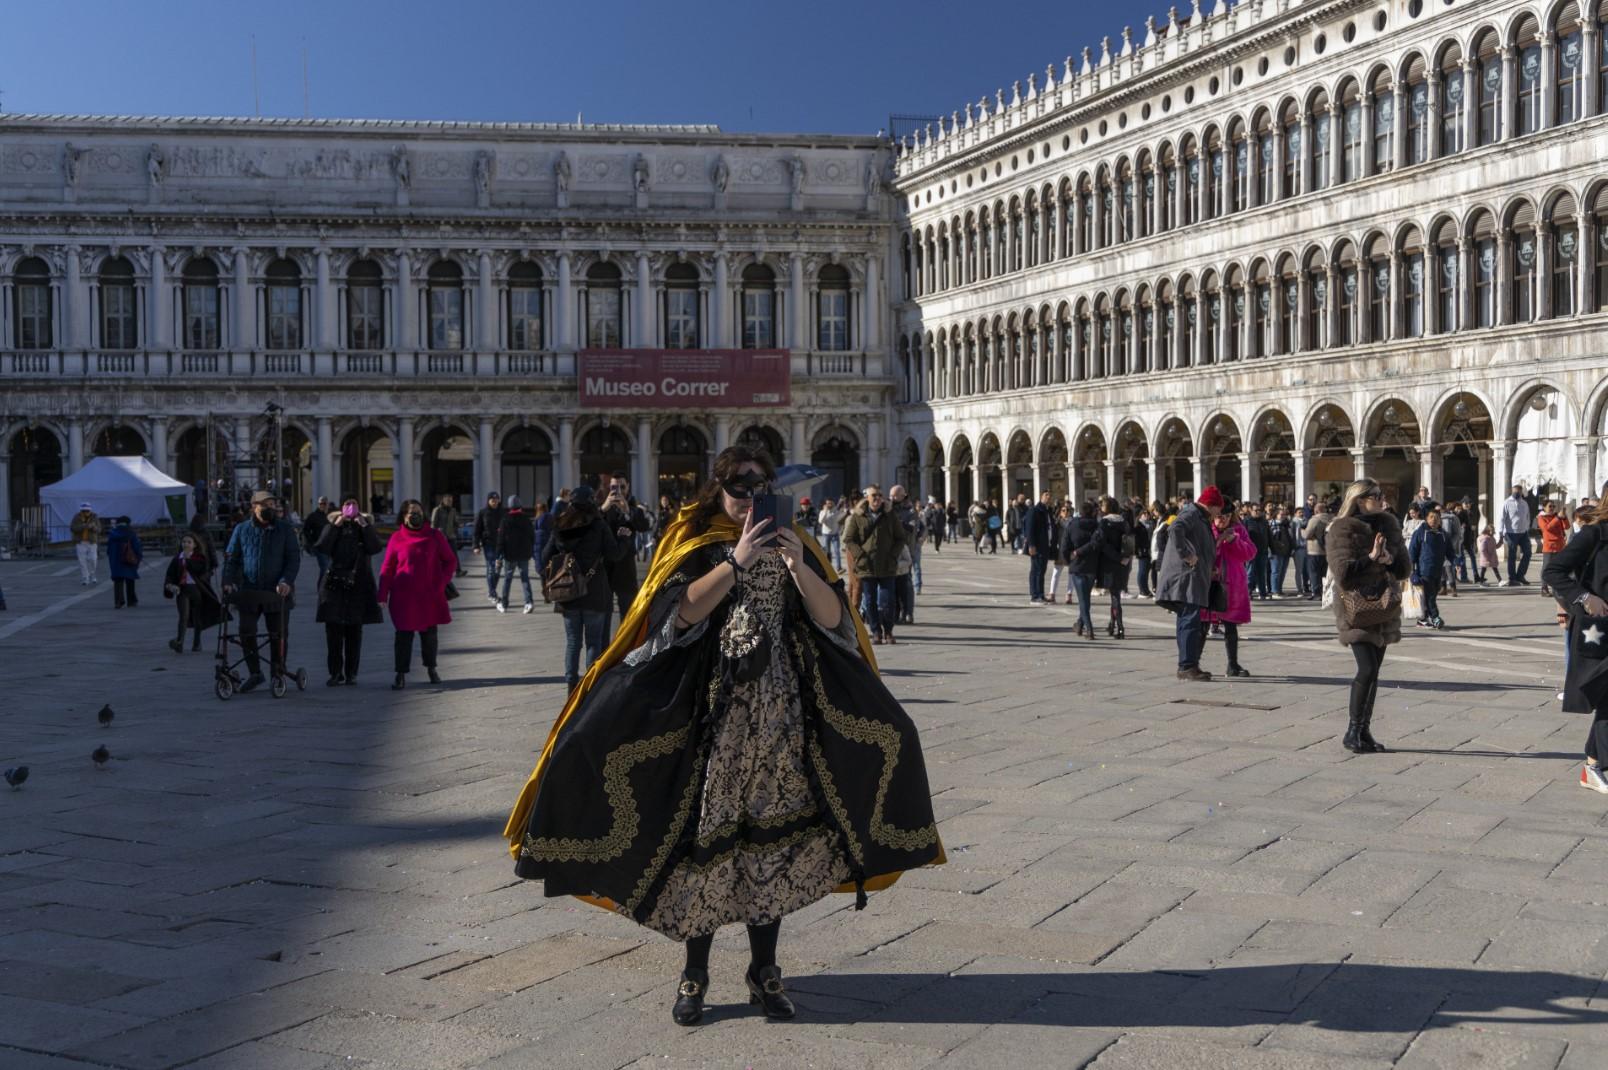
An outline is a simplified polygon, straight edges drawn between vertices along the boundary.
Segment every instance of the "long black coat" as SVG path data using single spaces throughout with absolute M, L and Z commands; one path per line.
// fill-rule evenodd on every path
M 1573 536 L 1562 551 L 1552 554 L 1542 572 L 1542 582 L 1552 589 L 1559 601 L 1569 609 L 1568 639 L 1572 650 L 1580 651 L 1580 630 L 1585 627 L 1585 611 L 1575 601 L 1587 592 L 1608 598 L 1608 523 L 1595 523 L 1587 526 Z M 1563 708 L 1565 712 L 1592 713 L 1593 706 L 1580 689 L 1582 672 L 1599 669 L 1601 662 L 1576 652 L 1571 658 L 1565 683 Z
M 1061 539 L 1061 557 L 1068 562 L 1073 574 L 1099 577 L 1101 573 L 1102 557 L 1102 539 L 1099 522 L 1095 518 L 1080 516 L 1073 517 L 1063 528 Z
M 203 551 L 200 556 L 181 558 L 176 555 L 169 559 L 164 579 L 164 596 L 170 598 L 176 597 L 168 593 L 167 588 L 181 586 L 181 566 L 188 572 L 201 594 L 200 606 L 192 611 L 191 626 L 196 629 L 205 630 L 217 625 L 222 620 L 222 606 L 211 580 L 213 560 Z
M 628 549 L 628 543 L 617 539 L 594 505 L 572 505 L 556 519 L 554 536 L 543 549 L 539 570 L 544 577 L 550 562 L 570 552 L 575 555 L 579 571 L 583 574 L 591 571 L 585 595 L 570 602 L 555 604 L 555 612 L 567 613 L 587 611 L 607 612 L 611 605 L 610 565 L 624 556 Z
M 532 520 L 529 514 L 520 509 L 509 510 L 503 518 L 496 537 L 496 550 L 498 557 L 516 563 L 528 561 L 535 553 L 535 534 Z
M 331 556 L 331 565 L 319 582 L 316 622 L 326 623 L 368 625 L 382 622 L 371 565 L 371 556 L 380 553 L 382 548 L 373 524 L 360 525 L 354 521 L 343 520 L 340 525 L 328 524 L 321 531 L 314 550 Z M 341 581 L 349 575 L 356 583 L 347 588 Z
M 1100 586 L 1108 590 L 1123 591 L 1127 585 L 1132 565 L 1131 557 L 1124 562 L 1123 538 L 1133 532 L 1127 521 L 1118 514 L 1105 514 L 1097 521 L 1100 539 Z

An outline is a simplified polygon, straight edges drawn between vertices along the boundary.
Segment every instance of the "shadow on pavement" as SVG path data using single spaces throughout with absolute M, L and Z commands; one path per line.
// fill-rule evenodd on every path
M 1444 693 L 1499 693 L 1520 690 L 1557 691 L 1556 686 L 1548 684 L 1527 684 L 1514 682 L 1484 683 L 1465 680 L 1459 681 L 1393 680 L 1383 673 L 1379 688 Z M 1298 675 L 1256 675 L 1260 681 L 1321 686 L 1350 686 L 1351 677 L 1325 677 Z M 1387 655 L 1386 664 L 1388 673 L 1389 660 Z

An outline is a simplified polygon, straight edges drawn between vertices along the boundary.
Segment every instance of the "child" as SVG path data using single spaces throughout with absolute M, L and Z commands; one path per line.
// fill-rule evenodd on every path
M 1478 541 L 1477 576 L 1477 582 L 1483 586 L 1485 582 L 1485 569 L 1490 568 L 1494 576 L 1500 576 L 1494 528 L 1488 524 L 1484 529 Z

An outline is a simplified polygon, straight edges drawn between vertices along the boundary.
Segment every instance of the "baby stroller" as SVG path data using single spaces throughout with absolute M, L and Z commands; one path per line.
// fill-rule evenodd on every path
M 270 693 L 277 699 L 287 694 L 289 681 L 293 681 L 299 690 L 305 690 L 307 678 L 305 667 L 289 673 L 285 667 L 289 621 L 289 599 L 271 591 L 238 590 L 223 596 L 224 609 L 218 632 L 214 690 L 219 700 L 229 700 L 247 679 L 240 669 L 249 662 L 246 656 L 247 642 L 254 643 L 253 651 L 259 663 L 266 658 L 270 667 Z M 277 615 L 276 628 L 260 631 L 250 640 L 230 628 L 236 619 L 231 607 L 259 607 L 264 613 Z

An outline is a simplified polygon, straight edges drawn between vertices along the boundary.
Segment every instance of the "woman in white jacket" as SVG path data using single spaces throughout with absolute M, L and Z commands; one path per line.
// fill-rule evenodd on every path
M 834 568 L 841 573 L 843 567 L 841 537 L 843 524 L 849 512 L 838 502 L 830 498 L 825 500 L 817 516 L 822 546 L 832 560 Z

